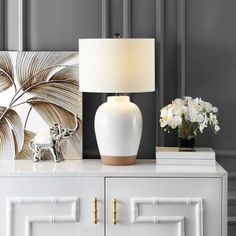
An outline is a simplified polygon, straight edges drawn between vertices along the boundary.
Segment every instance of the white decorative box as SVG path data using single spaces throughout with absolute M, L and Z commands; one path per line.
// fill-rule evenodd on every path
M 161 165 L 215 165 L 216 162 L 215 157 L 215 153 L 213 149 L 211 148 L 197 148 L 196 147 L 194 151 L 179 151 L 179 147 L 156 147 L 156 164 Z

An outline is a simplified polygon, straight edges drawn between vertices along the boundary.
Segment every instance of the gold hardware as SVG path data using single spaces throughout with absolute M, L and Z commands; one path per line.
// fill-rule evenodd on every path
M 96 224 L 98 223 L 98 219 L 97 214 L 98 216 L 97 212 L 98 214 L 97 209 L 97 203 L 98 201 L 96 197 L 93 199 L 93 223 Z
M 116 225 L 117 223 L 117 202 L 116 198 L 113 198 L 112 203 L 113 208 L 112 211 L 113 218 L 112 219 L 113 224 Z

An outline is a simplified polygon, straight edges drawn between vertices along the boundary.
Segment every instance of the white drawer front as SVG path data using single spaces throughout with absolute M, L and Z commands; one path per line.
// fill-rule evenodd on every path
M 221 179 L 215 178 L 107 178 L 106 183 L 107 221 L 107 236 L 125 235 L 138 236 L 154 236 L 158 235 L 165 236 L 221 236 Z M 117 198 L 117 225 L 113 225 L 112 220 L 112 199 Z
M 35 177 L 29 178 L 0 178 L 0 187 L 5 190 L 0 192 L 0 236 L 55 236 L 77 236 L 81 235 L 104 236 L 104 228 L 103 209 L 104 205 L 103 198 L 103 178 L 88 178 L 66 177 L 43 177 L 41 178 Z M 98 200 L 98 224 L 93 224 L 93 199 L 96 196 Z

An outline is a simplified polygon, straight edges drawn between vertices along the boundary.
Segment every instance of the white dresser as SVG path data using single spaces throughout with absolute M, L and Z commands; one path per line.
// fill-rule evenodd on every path
M 212 166 L 157 166 L 154 161 L 138 161 L 137 165 L 122 167 L 103 166 L 99 160 L 83 160 L 81 161 L 67 161 L 60 163 L 45 162 L 35 163 L 28 161 L 0 161 L 0 236 L 114 236 L 214 236 L 227 236 L 227 173 L 220 165 Z

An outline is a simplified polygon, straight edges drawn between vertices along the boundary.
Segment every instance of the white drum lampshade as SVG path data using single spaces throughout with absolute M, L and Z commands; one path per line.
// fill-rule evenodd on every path
M 82 92 L 118 93 L 150 92 L 155 90 L 155 47 L 154 39 L 116 39 L 79 39 L 79 66 L 80 88 Z M 99 150 L 102 160 L 105 164 L 120 165 L 133 164 L 136 158 L 141 138 L 142 130 L 142 116 L 140 110 L 134 103 L 130 102 L 128 96 L 109 96 L 107 102 L 101 105 L 98 109 L 95 116 L 95 131 Z

